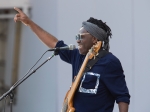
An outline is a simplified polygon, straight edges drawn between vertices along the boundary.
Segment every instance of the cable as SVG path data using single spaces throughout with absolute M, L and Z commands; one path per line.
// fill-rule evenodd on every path
M 33 67 L 31 67 L 25 75 L 26 76 L 24 76 L 15 83 L 12 87 L 13 87 L 18 84 L 21 80 L 25 78 L 32 69 L 34 67 L 35 67 L 35 64 L 36 66 L 38 62 L 39 62 L 46 52 L 48 52 L 48 50 L 45 52 L 44 53 L 40 58 L 33 66 Z

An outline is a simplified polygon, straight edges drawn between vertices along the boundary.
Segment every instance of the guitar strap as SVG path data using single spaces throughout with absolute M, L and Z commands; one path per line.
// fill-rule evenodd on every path
M 105 56 L 105 55 L 109 53 L 108 51 L 104 50 L 99 50 L 99 52 L 97 56 L 95 56 L 95 58 L 90 59 L 87 64 L 83 73 L 85 73 L 90 70 L 95 63 L 101 58 Z M 76 75 L 73 80 L 73 83 L 75 81 L 76 77 Z
M 90 70 L 95 63 L 101 58 L 105 56 L 105 55 L 109 53 L 108 51 L 104 50 L 100 50 L 98 55 L 96 57 L 89 60 L 85 68 L 84 73 Z

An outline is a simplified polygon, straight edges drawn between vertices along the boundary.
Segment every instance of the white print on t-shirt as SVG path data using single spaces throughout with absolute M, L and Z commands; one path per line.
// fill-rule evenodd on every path
M 84 75 L 79 88 L 79 92 L 83 93 L 96 94 L 97 93 L 98 85 L 99 87 L 99 82 L 100 74 L 95 73 L 91 72 L 86 72 Z M 95 88 L 91 89 L 87 89 L 82 87 L 82 85 L 84 82 L 86 75 L 96 76 L 97 78 Z

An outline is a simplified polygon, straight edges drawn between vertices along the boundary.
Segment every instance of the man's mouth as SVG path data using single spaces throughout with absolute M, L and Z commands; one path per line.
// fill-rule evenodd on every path
M 82 47 L 82 45 L 78 45 L 78 49 L 81 49 Z

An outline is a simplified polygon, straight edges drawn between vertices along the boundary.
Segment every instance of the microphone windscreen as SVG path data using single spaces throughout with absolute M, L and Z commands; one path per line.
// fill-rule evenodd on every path
M 73 50 L 76 49 L 76 46 L 71 44 L 69 46 L 69 50 Z

